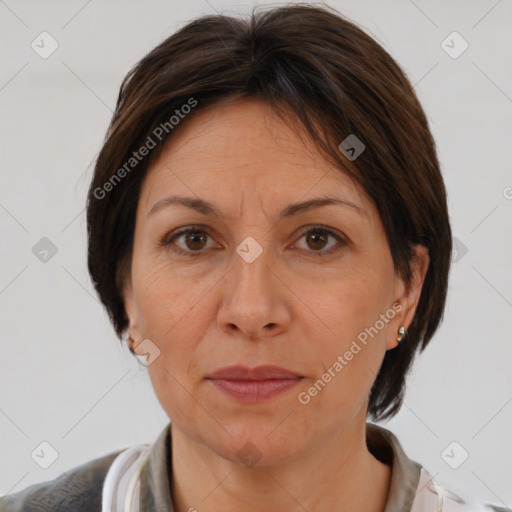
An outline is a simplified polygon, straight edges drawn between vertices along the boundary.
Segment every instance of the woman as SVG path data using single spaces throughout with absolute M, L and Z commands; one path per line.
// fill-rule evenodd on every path
M 367 512 L 465 510 L 507 510 L 458 496 L 438 486 L 424 467 L 407 457 L 393 433 L 366 421 L 392 417 L 401 407 L 406 374 L 416 354 L 427 346 L 440 324 L 445 304 L 452 242 L 443 180 L 425 115 L 403 71 L 375 41 L 332 9 L 297 5 L 254 13 L 249 22 L 223 16 L 207 16 L 194 21 L 156 47 L 133 68 L 122 84 L 114 115 L 96 165 L 87 203 L 90 276 L 118 334 L 147 367 L 156 394 L 170 421 L 153 444 L 131 447 L 88 462 L 54 481 L 38 484 L 2 499 L 0 510 L 162 511 L 225 510 L 363 510 Z

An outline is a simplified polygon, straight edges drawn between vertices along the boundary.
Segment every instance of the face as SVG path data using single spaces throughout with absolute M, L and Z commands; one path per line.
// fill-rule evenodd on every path
M 147 368 L 159 401 L 176 429 L 225 458 L 236 462 L 250 441 L 257 449 L 261 464 L 271 464 L 301 456 L 356 425 L 364 425 L 369 393 L 387 349 L 395 348 L 398 328 L 411 322 L 421 287 L 411 288 L 395 272 L 383 227 L 373 203 L 347 175 L 324 160 L 306 137 L 301 137 L 275 115 L 266 103 L 251 98 L 205 111 L 179 128 L 146 176 L 138 204 L 131 271 L 125 287 L 125 304 L 130 321 L 129 332 L 135 341 L 150 340 L 151 351 L 159 354 Z M 251 368 L 273 364 L 293 372 L 298 378 L 248 385 L 208 379 L 216 370 L 235 365 Z M 213 211 L 201 204 L 197 209 L 169 200 L 171 196 L 207 202 Z M 333 203 L 288 209 L 290 205 L 330 197 Z M 419 272 L 421 285 L 426 268 L 424 263 Z M 276 394 L 266 394 L 270 388 L 282 390 Z

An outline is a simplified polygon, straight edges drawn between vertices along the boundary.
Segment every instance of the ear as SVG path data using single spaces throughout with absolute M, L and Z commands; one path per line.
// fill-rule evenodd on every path
M 397 284 L 394 297 L 395 297 L 394 304 L 399 303 L 401 308 L 390 324 L 386 346 L 387 350 L 395 348 L 398 344 L 397 337 L 399 336 L 398 329 L 404 325 L 406 332 L 412 322 L 420 297 L 423 285 L 430 261 L 427 248 L 422 245 L 414 245 L 413 250 L 414 254 L 411 263 L 412 278 L 410 283 L 405 282 L 400 276 L 397 276 Z
M 128 331 L 128 335 L 135 341 L 134 348 L 141 340 L 141 335 L 139 321 L 139 313 L 135 298 L 131 276 L 130 274 L 124 279 L 123 290 L 123 297 L 124 307 L 129 320 Z

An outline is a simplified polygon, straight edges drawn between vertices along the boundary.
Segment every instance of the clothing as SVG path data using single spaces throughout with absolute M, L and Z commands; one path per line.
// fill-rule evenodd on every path
M 169 422 L 154 443 L 138 445 L 114 452 L 76 467 L 53 480 L 32 485 L 23 490 L 0 498 L 0 512 L 79 512 L 174 512 L 168 471 L 171 467 L 171 430 Z M 390 492 L 384 512 L 512 512 L 512 509 L 499 507 L 494 505 L 465 500 L 437 485 L 429 473 L 421 465 L 407 457 L 396 437 L 389 430 L 367 422 L 367 444 L 371 453 L 378 459 L 392 466 Z

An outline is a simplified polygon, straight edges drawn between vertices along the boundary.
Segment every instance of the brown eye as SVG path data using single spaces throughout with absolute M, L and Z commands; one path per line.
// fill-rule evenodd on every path
M 208 235 L 201 231 L 190 231 L 185 234 L 185 243 L 187 247 L 194 251 L 203 249 L 207 239 Z
M 174 252 L 191 256 L 199 256 L 205 253 L 206 248 L 209 236 L 207 232 L 202 229 L 194 228 L 188 228 L 173 234 L 162 241 L 162 246 L 170 246 Z M 181 243 L 177 243 L 180 239 L 182 240 Z
M 305 250 L 315 256 L 321 256 L 328 255 L 340 249 L 347 244 L 344 238 L 330 230 L 323 228 L 316 227 L 307 231 L 300 237 L 306 240 L 306 246 Z M 329 248 L 328 244 L 330 238 L 339 243 L 332 244 Z
M 197 228 L 188 228 L 172 234 L 161 242 L 161 246 L 169 246 L 175 252 L 189 256 L 200 256 L 206 253 L 208 240 L 210 236 L 205 230 Z M 348 243 L 343 237 L 328 229 L 317 227 L 304 232 L 300 239 L 306 239 L 306 244 L 305 251 L 315 256 L 321 256 L 328 255 L 339 250 Z M 329 246 L 329 239 L 331 239 L 335 242 Z M 181 239 L 181 243 L 176 243 Z
M 315 250 L 319 250 L 323 248 L 327 244 L 329 236 L 324 233 L 317 230 L 318 231 L 311 231 L 306 235 L 306 239 L 311 248 Z

